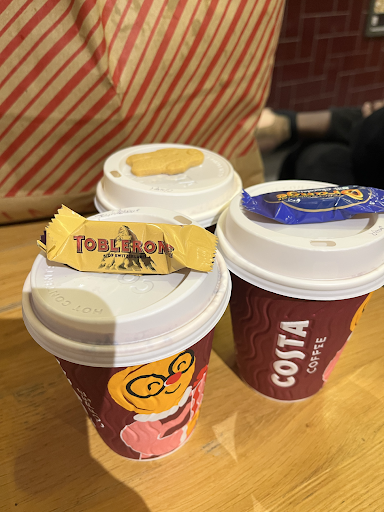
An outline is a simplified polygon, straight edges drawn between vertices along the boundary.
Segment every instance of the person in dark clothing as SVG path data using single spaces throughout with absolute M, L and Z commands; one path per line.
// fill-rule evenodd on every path
M 298 113 L 287 111 L 272 112 L 269 108 L 263 111 L 255 135 L 262 152 L 269 151 L 288 146 L 291 150 L 282 163 L 279 179 L 300 179 L 331 182 L 340 185 L 351 185 L 370 186 L 384 189 L 384 100 L 372 103 L 368 102 L 361 108 L 332 108 L 326 111 Z

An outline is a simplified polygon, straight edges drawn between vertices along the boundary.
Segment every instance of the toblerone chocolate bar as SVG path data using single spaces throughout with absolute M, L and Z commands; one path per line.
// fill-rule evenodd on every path
M 206 272 L 212 271 L 217 243 L 217 237 L 196 224 L 185 226 L 165 224 L 88 220 L 63 205 L 47 227 L 37 244 L 46 254 L 48 260 L 62 263 L 81 271 L 114 273 L 151 274 L 168 274 L 186 268 Z

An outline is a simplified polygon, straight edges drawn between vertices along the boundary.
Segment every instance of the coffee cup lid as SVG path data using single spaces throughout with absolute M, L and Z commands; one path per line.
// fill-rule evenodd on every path
M 165 358 L 189 347 L 206 335 L 216 324 L 224 312 L 229 300 L 230 288 L 229 274 L 222 257 L 217 252 L 213 271 L 206 273 L 185 269 L 166 275 L 144 275 L 80 272 L 61 264 L 50 262 L 42 255 L 37 256 L 24 287 L 23 298 L 23 314 L 26 325 L 33 338 L 44 348 L 56 356 L 75 363 L 93 366 L 116 367 L 140 364 Z M 131 222 L 157 222 L 175 224 L 191 224 L 191 220 L 172 211 L 147 208 L 135 208 L 96 215 L 91 219 Z
M 297 298 L 319 300 L 339 300 L 362 295 L 371 292 L 384 284 L 384 214 L 360 214 L 346 220 L 315 224 L 286 225 L 245 210 L 241 204 L 241 194 L 231 201 L 230 207 L 220 216 L 217 228 L 220 249 L 230 270 L 241 278 L 263 289 L 283 295 Z M 297 190 L 335 185 L 330 183 L 299 180 L 287 180 L 260 184 L 245 190 L 252 196 L 273 192 L 288 190 Z
M 104 163 L 104 175 L 96 187 L 95 206 L 99 212 L 129 207 L 136 205 L 143 206 L 165 208 L 182 212 L 204 227 L 208 227 L 216 223 L 221 212 L 226 208 L 233 197 L 241 191 L 242 184 L 239 176 L 234 170 L 230 162 L 220 155 L 206 149 L 179 144 L 158 144 L 135 145 L 112 154 Z M 130 166 L 125 161 L 131 155 L 152 152 L 164 148 L 192 148 L 201 150 L 205 156 L 202 164 L 177 175 L 159 175 L 139 177 L 132 174 Z

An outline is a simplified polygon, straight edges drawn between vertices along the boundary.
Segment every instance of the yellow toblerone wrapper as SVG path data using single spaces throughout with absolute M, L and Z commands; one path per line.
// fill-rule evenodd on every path
M 46 228 L 45 232 L 37 242 L 38 246 L 45 252 L 48 260 L 62 263 L 81 271 L 114 273 L 151 274 L 168 274 L 186 267 L 195 270 L 206 272 L 212 271 L 217 243 L 217 237 L 199 226 L 193 225 L 184 226 L 165 224 L 88 220 L 63 205 Z

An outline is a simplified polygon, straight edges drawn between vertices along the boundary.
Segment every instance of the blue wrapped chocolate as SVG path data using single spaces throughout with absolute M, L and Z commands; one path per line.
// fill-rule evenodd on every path
M 384 190 L 369 187 L 351 186 L 331 187 L 311 189 L 273 192 L 252 197 L 243 189 L 242 204 L 245 209 L 285 224 L 291 224 L 320 223 L 351 218 L 356 214 L 384 212 Z

